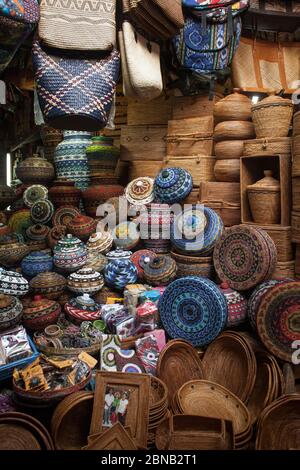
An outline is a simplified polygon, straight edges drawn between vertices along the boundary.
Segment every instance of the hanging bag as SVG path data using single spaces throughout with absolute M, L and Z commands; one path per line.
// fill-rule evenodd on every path
M 151 42 L 135 31 L 134 27 L 128 21 L 124 21 L 122 27 L 122 34 L 121 43 L 123 43 L 123 54 L 121 49 L 123 68 L 125 65 L 125 74 L 123 78 L 125 79 L 124 91 L 144 101 L 152 100 L 160 95 L 163 89 L 163 84 L 160 61 L 160 48 L 157 43 Z
M 43 44 L 60 49 L 75 50 L 99 50 L 108 51 L 114 49 L 116 42 L 116 0 L 93 0 L 85 1 L 71 0 L 67 1 L 59 0 L 42 0 L 40 6 L 41 16 L 39 24 L 39 37 Z
M 95 59 L 82 59 L 48 54 L 37 40 L 33 46 L 33 64 L 35 72 L 35 81 L 40 104 L 46 123 L 55 128 L 61 129 L 95 131 L 105 127 L 108 119 L 119 74 L 120 55 L 118 51 L 114 50 L 103 58 Z
M 25 23 L 33 24 L 38 23 L 39 19 L 39 4 L 37 0 L 0 0 L 0 16 L 4 16 L 13 20 Z

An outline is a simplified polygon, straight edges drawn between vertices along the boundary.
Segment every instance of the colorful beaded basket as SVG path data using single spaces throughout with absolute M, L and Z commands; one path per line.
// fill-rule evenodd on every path
M 161 170 L 155 179 L 154 184 L 154 192 L 155 198 L 164 203 L 170 203 L 170 204 L 179 202 L 185 199 L 189 194 L 192 190 L 193 186 L 192 176 L 188 171 L 182 168 L 173 167 L 175 168 L 168 168 Z

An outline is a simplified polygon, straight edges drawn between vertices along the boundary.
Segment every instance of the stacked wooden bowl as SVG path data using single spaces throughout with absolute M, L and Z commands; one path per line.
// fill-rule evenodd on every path
M 148 447 L 152 447 L 155 442 L 155 436 L 156 430 L 160 424 L 164 421 L 169 414 L 168 407 L 168 389 L 164 382 L 156 377 L 151 377 L 150 400 L 149 414 L 148 433 Z
M 51 426 L 51 430 L 56 450 L 79 450 L 87 444 L 87 440 L 89 433 L 92 415 L 94 394 L 95 393 L 83 391 L 81 392 L 77 392 L 65 398 L 56 408 L 52 417 Z
M 300 442 L 299 438 L 300 432 L 300 394 L 287 394 L 289 395 L 284 395 L 269 405 L 262 413 L 258 422 L 258 426 L 256 442 L 256 450 L 300 450 Z
M 177 392 L 173 401 L 173 410 L 174 414 L 180 414 L 195 415 L 205 417 L 222 419 L 231 421 L 233 425 L 235 445 L 235 449 L 241 449 L 248 448 L 253 434 L 253 429 L 250 414 L 245 404 L 235 395 L 231 391 L 220 385 L 214 382 L 206 380 L 192 380 L 183 385 Z
M 251 102 L 249 98 L 239 92 L 239 89 L 234 89 L 232 94 L 217 102 L 214 107 L 215 128 L 214 133 L 216 161 L 214 172 L 217 181 L 224 182 L 240 182 L 240 158 L 243 154 L 244 140 L 251 139 L 255 137 L 254 127 L 251 121 Z
M 232 422 L 222 419 L 189 415 L 172 415 L 162 422 L 158 428 L 156 434 L 156 448 L 159 450 L 191 450 L 195 449 L 200 450 L 226 450 L 234 448 L 234 439 Z
M 239 398 L 242 402 L 247 403 L 252 393 L 256 379 L 256 372 L 257 368 L 255 355 L 250 343 L 240 334 L 234 331 L 226 331 L 210 344 L 206 350 L 202 361 L 205 373 L 205 378 L 209 380 L 217 383 L 227 388 Z
M 16 412 L 8 412 L 0 414 L 0 450 L 54 450 L 52 439 L 47 430 L 38 420 L 27 414 Z

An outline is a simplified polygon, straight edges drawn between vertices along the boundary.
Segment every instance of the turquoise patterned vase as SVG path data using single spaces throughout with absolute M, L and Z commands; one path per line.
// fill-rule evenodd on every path
M 114 177 L 116 168 L 120 154 L 120 150 L 113 145 L 113 138 L 104 136 L 97 136 L 92 138 L 92 141 L 89 147 L 87 147 L 86 152 L 90 172 L 91 176 Z
M 75 182 L 75 186 L 80 190 L 84 190 L 88 188 L 90 180 L 90 176 L 87 157 L 86 154 L 86 148 L 90 145 L 91 139 L 91 133 L 82 131 L 79 132 L 75 131 L 64 131 L 64 139 L 56 148 L 54 158 L 56 173 L 57 178 L 65 178 Z

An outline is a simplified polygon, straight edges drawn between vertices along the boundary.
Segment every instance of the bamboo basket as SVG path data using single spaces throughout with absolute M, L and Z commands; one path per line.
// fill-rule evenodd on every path
M 300 212 L 292 211 L 291 219 L 292 231 L 292 242 L 300 244 Z
M 177 120 L 171 120 L 168 124 L 167 147 L 167 154 L 171 156 L 192 155 L 204 154 L 205 155 L 212 155 L 213 151 L 213 117 L 209 116 L 204 117 Z
M 173 97 L 173 108 L 172 119 L 177 120 L 188 118 L 196 117 L 209 116 L 213 116 L 213 112 L 214 106 L 223 96 L 223 95 L 216 93 L 211 101 L 208 94 L 187 96 L 177 96 Z
M 172 251 L 171 254 L 172 258 L 176 261 L 177 267 L 177 278 L 188 276 L 198 276 L 207 278 L 214 279 L 215 273 L 213 264 L 212 257 L 196 257 L 183 255 Z
M 276 246 L 277 252 L 277 258 L 279 262 L 287 262 L 293 260 L 292 232 L 292 227 L 288 226 L 272 225 L 274 226 L 267 225 L 265 226 L 260 224 L 260 228 L 267 232 L 274 242 Z
M 216 158 L 221 160 L 226 159 L 238 159 L 243 155 L 244 147 L 244 141 L 242 140 L 224 140 L 226 141 L 221 141 L 216 143 L 215 146 L 215 154 Z
M 272 279 L 295 278 L 295 261 L 288 261 L 286 262 L 277 262 L 275 269 L 272 275 Z
M 240 163 L 239 159 L 229 159 L 225 160 L 217 160 L 214 169 L 215 178 L 217 181 L 224 182 L 239 182 L 240 180 Z
M 271 96 L 252 106 L 252 117 L 257 138 L 266 138 L 287 137 L 293 113 L 293 104 L 291 100 L 283 99 L 279 97 Z
M 129 163 L 129 172 L 128 174 L 129 178 L 129 182 L 137 178 L 146 176 L 148 177 L 155 178 L 160 171 L 163 167 L 163 162 L 155 161 L 133 161 Z
M 289 137 L 280 137 L 278 138 L 270 138 L 256 139 L 248 140 L 244 142 L 244 149 L 243 156 L 260 155 L 273 155 L 290 154 L 292 149 L 292 139 Z
M 170 156 L 166 159 L 164 163 L 164 167 L 179 167 L 184 169 L 190 172 L 192 176 L 193 180 L 193 187 L 199 187 L 202 181 L 215 181 L 214 170 L 214 166 L 216 161 L 214 157 L 203 155 L 199 155 L 197 156 L 188 156 L 176 157 Z
M 199 199 L 201 203 L 206 202 L 221 202 L 229 204 L 240 205 L 240 183 L 216 182 L 203 182 L 200 186 L 199 195 Z
M 162 96 L 158 98 L 146 103 L 138 101 L 139 100 L 129 99 L 128 103 L 127 120 L 127 124 L 131 126 L 134 125 L 167 125 L 172 116 L 172 98 Z
M 141 161 L 145 162 L 145 160 L 158 161 L 163 161 L 166 155 L 166 148 L 167 126 L 123 126 L 121 133 L 121 153 L 120 158 L 124 161 Z
M 218 142 L 226 140 L 245 140 L 255 138 L 254 126 L 252 122 L 244 121 L 225 121 L 218 124 L 217 125 L 214 130 L 214 141 Z
M 202 202 L 205 206 L 214 210 L 221 218 L 223 222 L 225 227 L 230 227 L 235 225 L 239 225 L 241 222 L 241 206 L 238 204 L 232 204 L 226 203 L 222 201 L 218 202 L 208 202 L 204 201 Z
M 300 111 L 299 111 L 294 114 L 293 125 L 293 136 L 295 137 L 300 135 Z

